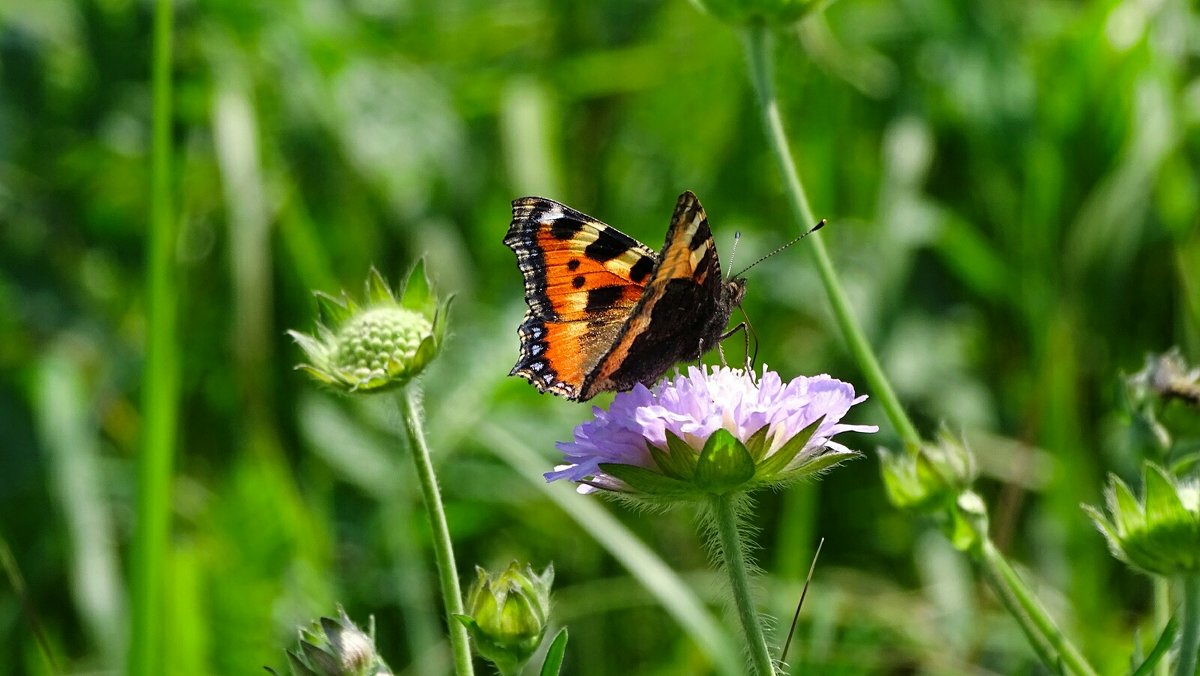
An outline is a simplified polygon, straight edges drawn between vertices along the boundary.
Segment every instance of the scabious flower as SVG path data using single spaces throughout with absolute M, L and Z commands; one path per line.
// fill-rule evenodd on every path
M 492 574 L 480 567 L 476 567 L 477 578 L 466 595 L 466 613 L 455 618 L 466 627 L 478 654 L 494 664 L 501 674 L 518 674 L 542 641 L 549 618 L 550 604 L 550 592 L 554 576 L 553 565 L 548 566 L 539 576 L 527 563 L 523 568 L 515 560 L 500 574 Z
M 325 617 L 300 630 L 299 649 L 287 652 L 290 667 L 294 676 L 389 676 L 393 673 L 375 650 L 373 629 L 368 633 L 361 630 L 352 622 L 343 609 L 338 606 L 338 619 Z
M 1168 576 L 1200 574 L 1200 488 L 1194 480 L 1179 480 L 1157 465 L 1147 462 L 1143 469 L 1143 498 L 1140 503 L 1126 484 L 1117 477 L 1111 477 L 1105 494 L 1109 517 L 1096 507 L 1085 505 L 1085 509 L 1105 538 L 1113 555 L 1131 566 L 1155 575 Z
M 578 483 L 581 494 L 603 489 L 649 499 L 690 499 L 787 483 L 833 467 L 857 454 L 832 438 L 843 431 L 876 432 L 877 426 L 840 423 L 851 407 L 867 398 L 856 396 L 852 385 L 826 375 L 798 377 L 785 384 L 778 374 L 763 367 L 762 377 L 727 367 L 689 368 L 687 375 L 678 375 L 650 389 L 642 385 L 616 395 L 609 410 L 593 408 L 594 419 L 576 427 L 573 441 L 557 444 L 568 462 L 545 475 L 548 481 L 567 479 Z
M 339 299 L 320 292 L 316 293 L 320 314 L 316 336 L 293 331 L 288 332 L 304 351 L 309 363 L 297 366 L 318 381 L 347 392 L 378 392 L 402 386 L 422 371 L 439 351 L 444 338 L 449 299 L 439 303 L 424 272 L 423 262 L 418 262 L 401 285 L 398 293 L 394 293 L 380 273 L 373 268 L 366 282 L 365 300 L 362 306 L 343 292 Z

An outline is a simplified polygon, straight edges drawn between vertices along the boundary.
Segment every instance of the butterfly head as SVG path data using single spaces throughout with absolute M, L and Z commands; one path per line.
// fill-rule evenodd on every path
M 724 288 L 723 295 L 728 307 L 740 306 L 746 290 L 746 279 L 741 277 L 733 277 L 723 282 Z

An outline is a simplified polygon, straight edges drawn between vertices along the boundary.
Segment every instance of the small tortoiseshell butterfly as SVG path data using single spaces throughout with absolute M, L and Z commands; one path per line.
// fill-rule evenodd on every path
M 520 356 L 510 374 L 524 377 L 542 392 L 550 391 L 572 400 L 585 401 L 604 391 L 626 391 L 638 383 L 652 384 L 677 362 L 696 359 L 719 342 L 732 311 L 745 294 L 744 278 L 722 279 L 717 253 L 705 213 L 696 196 L 689 191 L 679 196 L 662 251 L 657 254 L 640 242 L 611 227 L 553 200 L 537 197 L 520 198 L 513 202 L 513 219 L 503 242 L 515 251 L 523 277 L 528 311 L 518 330 L 521 343 Z

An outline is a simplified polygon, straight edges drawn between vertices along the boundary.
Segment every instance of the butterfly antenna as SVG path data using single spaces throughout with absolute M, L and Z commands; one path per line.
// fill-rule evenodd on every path
M 729 259 L 729 268 L 732 270 L 734 258 L 741 238 L 741 234 L 740 231 L 735 231 L 733 244 L 731 247 Z M 726 280 L 732 279 L 735 275 L 729 275 Z
M 809 230 L 765 255 L 732 277 L 739 277 L 743 276 L 745 272 L 772 256 L 795 244 L 809 235 L 823 227 L 827 222 L 824 218 Z
M 797 625 L 800 612 L 815 569 L 816 564 L 824 541 L 822 537 L 814 554 L 812 562 L 791 624 L 788 635 L 780 655 L 780 661 L 786 660 L 785 659 Z

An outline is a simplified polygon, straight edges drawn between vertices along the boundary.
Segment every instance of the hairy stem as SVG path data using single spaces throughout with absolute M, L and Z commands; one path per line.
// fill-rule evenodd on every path
M 434 551 L 457 676 L 468 676 L 474 674 L 467 630 L 454 616 L 464 614 L 462 597 L 450 534 L 430 453 L 423 430 L 418 384 L 411 383 L 400 391 L 400 407 L 431 528 Z
M 754 673 L 758 676 L 771 676 L 775 673 L 773 663 L 758 614 L 755 609 L 749 578 L 749 568 L 743 542 L 738 529 L 737 514 L 733 503 L 735 497 L 728 494 L 712 496 L 710 502 L 723 564 L 728 575 L 740 622 L 744 631 Z

